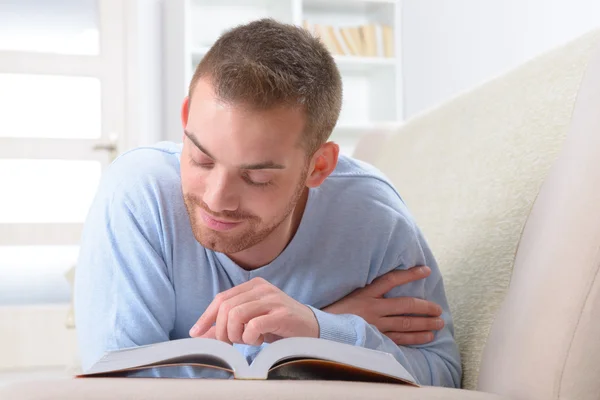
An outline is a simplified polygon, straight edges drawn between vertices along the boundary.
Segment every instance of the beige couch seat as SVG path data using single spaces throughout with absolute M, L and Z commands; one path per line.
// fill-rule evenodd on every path
M 374 135 L 365 139 L 370 143 L 357 154 L 380 168 L 393 180 L 431 245 L 444 276 L 464 366 L 464 390 L 350 382 L 300 381 L 238 381 L 100 378 L 58 380 L 17 383 L 0 388 L 0 399 L 111 399 L 115 398 L 174 399 L 313 399 L 501 399 L 598 399 L 600 392 L 600 281 L 597 276 L 600 270 L 600 30 L 577 39 L 412 120 L 390 135 Z M 386 137 L 380 146 L 373 146 L 376 137 Z
M 473 391 L 429 387 L 425 388 L 416 388 L 391 384 L 368 384 L 356 382 L 318 381 L 237 381 L 180 379 L 165 379 L 89 378 L 85 379 L 58 380 L 44 382 L 41 386 L 28 383 L 15 384 L 0 392 L 0 398 L 5 399 L 33 400 L 54 399 L 84 399 L 88 400 L 103 399 L 161 399 L 194 400 L 203 399 L 244 400 L 316 399 L 341 400 L 363 399 L 416 400 L 420 399 L 435 400 L 500 400 L 504 397 Z

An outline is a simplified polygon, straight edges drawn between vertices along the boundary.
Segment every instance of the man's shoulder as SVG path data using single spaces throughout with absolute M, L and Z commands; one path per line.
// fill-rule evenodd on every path
M 349 157 L 342 156 L 339 160 L 336 168 L 333 173 L 329 176 L 324 185 L 326 191 L 337 197 L 339 201 L 358 205 L 362 204 L 371 205 L 376 202 L 384 208 L 391 207 L 400 211 L 406 211 L 402 198 L 389 179 L 380 170 L 368 163 Z
M 400 198 L 398 193 L 384 173 L 371 164 L 346 156 L 340 156 L 336 168 L 328 178 L 328 182 L 339 189 L 343 187 L 351 191 L 356 191 L 358 195 L 373 190 L 392 197 Z
M 376 168 L 368 164 L 351 158 L 344 157 L 339 160 L 337 168 L 315 192 L 312 216 L 319 233 L 327 236 L 328 249 L 336 249 L 343 250 L 335 252 L 336 257 L 349 265 L 356 262 L 361 264 L 355 268 L 368 268 L 369 282 L 377 276 L 397 267 L 402 263 L 403 254 L 422 254 L 423 244 L 420 240 L 420 231 L 412 215 L 396 189 L 388 178 Z
M 391 228 L 400 224 L 409 229 L 415 229 L 412 217 L 399 193 L 388 178 L 377 168 L 367 163 L 348 157 L 340 157 L 335 171 L 329 176 L 320 189 L 321 194 L 326 202 L 330 204 L 328 208 L 332 212 L 331 216 L 337 219 L 342 219 L 348 223 L 357 225 L 367 223 L 372 226 L 376 224 L 380 228 L 386 226 Z
M 148 193 L 157 193 L 179 188 L 181 184 L 179 166 L 181 150 L 181 145 L 170 142 L 160 142 L 153 146 L 140 147 L 127 151 L 115 159 L 103 174 L 100 191 L 108 192 L 116 196 L 122 195 L 132 199 Z

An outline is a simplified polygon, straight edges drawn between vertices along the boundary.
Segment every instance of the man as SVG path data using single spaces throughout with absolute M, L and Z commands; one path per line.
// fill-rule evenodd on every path
M 268 20 L 261 20 L 230 30 L 219 39 L 197 67 L 182 109 L 183 144 L 163 143 L 151 148 L 135 149 L 116 160 L 105 174 L 84 228 L 75 288 L 76 318 L 83 368 L 88 369 L 105 351 L 188 337 L 209 337 L 231 343 L 251 361 L 264 345 L 279 338 L 299 336 L 318 337 L 392 353 L 422 385 L 458 386 L 462 370 L 440 272 L 426 243 L 396 191 L 376 169 L 338 154 L 338 145 L 327 140 L 338 119 L 342 97 L 341 79 L 332 57 L 319 41 L 302 29 Z M 208 372 L 181 368 L 175 371 L 150 371 L 155 375 L 215 376 Z

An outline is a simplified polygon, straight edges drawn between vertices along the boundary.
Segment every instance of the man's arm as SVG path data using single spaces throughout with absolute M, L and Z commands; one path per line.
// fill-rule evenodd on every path
M 336 341 L 387 352 L 395 356 L 417 380 L 420 384 L 437 386 L 456 387 L 460 386 L 462 372 L 458 347 L 454 339 L 454 329 L 443 285 L 442 277 L 433 257 L 428 248 L 422 248 L 416 233 L 413 238 L 405 238 L 409 243 L 402 255 L 398 269 L 405 269 L 420 265 L 427 264 L 431 266 L 431 275 L 426 279 L 398 287 L 389 292 L 386 297 L 390 299 L 402 297 L 424 299 L 437 304 L 442 308 L 441 318 L 446 322 L 444 328 L 436 332 L 432 342 L 423 345 L 407 346 L 399 346 L 386 335 L 357 315 L 349 314 L 335 315 L 312 307 L 319 324 L 320 337 Z M 390 271 L 382 270 L 380 276 Z M 390 315 L 394 311 L 389 309 Z
M 445 332 L 446 328 L 442 329 L 428 345 L 415 347 L 399 347 L 387 336 L 358 316 L 350 314 L 335 315 L 301 304 L 273 285 L 261 278 L 255 278 L 249 281 L 219 294 L 213 301 L 190 330 L 190 336 L 212 338 L 231 343 L 241 343 L 256 346 L 282 338 L 302 336 L 318 337 L 391 353 L 401 362 L 420 384 L 455 387 L 459 386 L 461 373 L 458 352 L 451 332 Z M 388 307 L 398 303 L 395 298 L 378 299 L 378 304 Z M 413 299 L 418 305 L 408 308 L 419 310 L 421 301 L 426 307 L 430 304 L 420 299 Z M 364 288 L 368 291 L 375 290 L 380 286 L 380 281 Z M 361 301 L 368 300 L 366 296 L 361 295 Z
M 426 278 L 431 274 L 431 269 L 426 266 L 419 266 L 404 270 L 395 270 L 387 273 L 377 278 L 370 284 L 351 293 L 345 297 L 323 308 L 323 311 L 333 314 L 354 314 L 361 317 L 399 345 L 417 345 L 431 343 L 435 336 L 435 332 L 444 328 L 444 320 L 440 317 L 443 311 L 440 306 L 430 301 L 408 297 L 384 298 L 393 289 Z
M 127 172 L 128 168 L 140 168 L 132 165 L 128 158 L 116 160 L 106 173 L 88 215 L 83 233 L 75 281 L 75 309 L 78 340 L 83 370 L 88 369 L 107 351 L 166 341 L 174 323 L 175 297 L 160 247 L 158 206 L 150 189 L 139 183 L 140 179 Z
M 298 302 L 276 287 L 263 279 L 256 278 L 219 294 L 213 301 L 190 330 L 190 336 L 214 338 L 231 343 L 243 343 L 255 346 L 285 337 L 312 336 L 391 353 L 421 385 L 459 387 L 461 378 L 460 356 L 453 335 L 453 326 L 439 270 L 429 250 L 422 250 L 419 244 L 405 237 L 406 250 L 397 264 L 399 270 L 428 262 L 433 266 L 430 277 L 391 290 L 386 299 L 378 299 L 378 303 L 389 309 L 384 311 L 384 315 L 402 314 L 408 310 L 424 308 L 417 313 L 426 315 L 433 311 L 426 309 L 436 302 L 441 308 L 441 316 L 446 326 L 436 333 L 431 343 L 414 346 L 398 346 L 394 341 L 358 315 L 349 314 L 335 315 Z M 414 304 L 397 310 L 392 309 L 402 295 Z M 389 275 L 389 271 L 380 269 L 378 276 Z M 374 288 L 381 286 L 375 281 Z M 426 258 L 423 251 L 429 253 Z

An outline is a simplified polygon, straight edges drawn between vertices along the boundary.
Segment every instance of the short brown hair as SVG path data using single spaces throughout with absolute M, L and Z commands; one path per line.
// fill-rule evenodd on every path
M 191 102 L 193 89 L 200 78 L 208 77 L 219 99 L 227 102 L 238 103 L 253 109 L 264 110 L 279 106 L 302 107 L 306 115 L 306 123 L 303 143 L 311 155 L 322 144 L 327 141 L 338 119 L 342 102 L 342 81 L 334 59 L 322 43 L 307 31 L 297 26 L 281 23 L 271 19 L 262 19 L 247 24 L 238 26 L 224 33 L 213 45 L 198 65 L 191 81 L 188 94 Z

